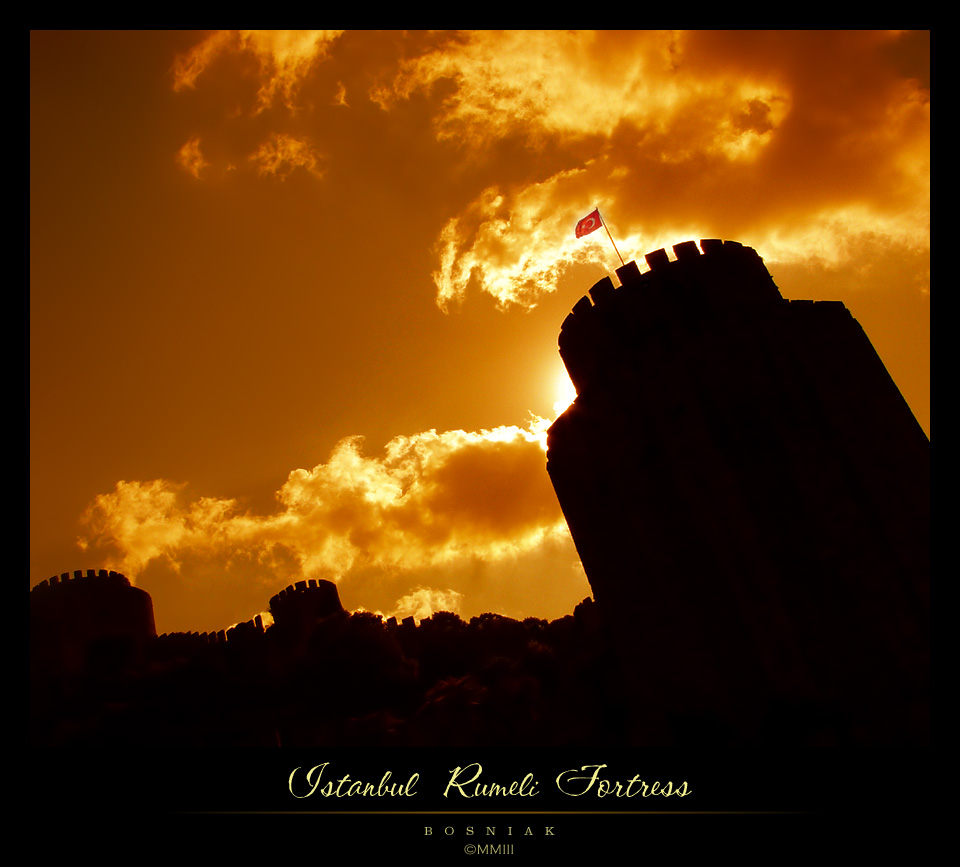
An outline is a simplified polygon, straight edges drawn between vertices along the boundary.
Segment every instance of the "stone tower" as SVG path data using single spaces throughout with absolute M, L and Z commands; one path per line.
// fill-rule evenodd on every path
M 923 743 L 928 736 L 930 444 L 863 331 L 840 301 L 785 301 L 756 251 L 732 241 L 702 240 L 647 254 L 644 274 L 633 261 L 617 270 L 620 287 L 605 277 L 577 304 L 562 325 L 558 348 L 579 396 L 548 432 L 548 470 L 596 599 L 619 647 L 634 703 L 636 743 Z
M 71 675 L 88 669 L 94 661 L 108 656 L 116 662 L 137 660 L 146 646 L 156 635 L 152 600 L 147 592 L 131 585 L 126 576 L 114 571 L 88 569 L 85 573 L 81 570 L 56 576 L 35 586 L 30 593 L 30 622 L 31 668 L 37 677 Z
M 321 579 L 312 579 L 297 582 L 274 596 L 270 599 L 270 611 L 277 626 L 283 629 L 299 632 L 308 632 L 320 621 L 331 616 L 346 613 L 341 603 L 336 583 Z

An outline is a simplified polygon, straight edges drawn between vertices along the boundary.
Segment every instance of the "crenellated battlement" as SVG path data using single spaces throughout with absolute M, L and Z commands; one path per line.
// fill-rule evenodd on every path
M 320 579 L 310 579 L 297 582 L 281 591 L 270 599 L 270 611 L 278 625 L 308 623 L 324 617 L 344 612 L 336 585 L 332 582 Z
M 579 395 L 590 389 L 593 383 L 608 379 L 626 365 L 632 365 L 635 347 L 644 336 L 671 330 L 678 322 L 688 328 L 691 321 L 721 318 L 748 309 L 766 309 L 786 303 L 756 251 L 735 241 L 705 239 L 698 242 L 686 241 L 673 246 L 674 260 L 662 248 L 645 255 L 648 271 L 642 272 L 633 260 L 615 270 L 621 285 L 617 288 L 608 276 L 600 280 L 583 296 L 563 322 L 559 338 L 560 354 Z
M 222 645 L 230 642 L 245 641 L 252 638 L 257 638 L 265 634 L 265 629 L 261 615 L 256 615 L 253 619 L 236 624 L 228 629 L 214 632 L 187 632 L 165 633 L 158 636 L 158 641 L 164 649 L 174 647 L 179 650 L 190 650 L 201 647 Z
M 43 581 L 31 588 L 31 595 L 36 594 L 42 595 L 51 591 L 55 592 L 64 587 L 84 587 L 95 583 L 99 587 L 111 586 L 116 587 L 131 586 L 128 578 L 123 574 L 113 570 L 99 569 L 89 569 L 85 570 L 76 570 L 72 573 L 66 572 Z
M 105 569 L 78 570 L 53 576 L 30 588 L 30 599 L 32 644 L 38 656 L 70 656 L 82 661 L 84 647 L 91 642 L 110 636 L 127 636 L 142 639 L 157 638 L 163 648 L 195 648 L 241 642 L 263 636 L 265 628 L 261 614 L 224 630 L 207 633 L 164 633 L 158 636 L 154 624 L 151 596 L 147 592 L 134 586 L 123 573 Z M 312 579 L 296 582 L 270 598 L 270 611 L 276 624 L 307 628 L 319 620 L 345 611 L 340 601 L 336 585 L 328 581 Z

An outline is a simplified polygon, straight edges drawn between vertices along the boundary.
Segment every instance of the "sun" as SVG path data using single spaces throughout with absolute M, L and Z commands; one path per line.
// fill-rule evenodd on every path
M 558 417 L 567 409 L 577 396 L 576 390 L 565 369 L 561 369 L 554 384 L 556 399 L 553 405 L 555 416 Z

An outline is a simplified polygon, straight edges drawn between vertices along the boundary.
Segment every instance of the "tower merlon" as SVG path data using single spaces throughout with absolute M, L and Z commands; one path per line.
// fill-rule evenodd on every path
M 646 334 L 673 328 L 679 320 L 718 318 L 747 309 L 768 309 L 785 302 L 757 251 L 738 242 L 704 239 L 699 242 L 685 241 L 673 246 L 674 259 L 663 249 L 653 251 L 644 257 L 649 270 L 642 272 L 634 260 L 615 270 L 621 286 L 616 287 L 610 277 L 601 278 L 574 306 L 562 324 L 559 339 L 560 354 L 578 394 L 622 363 L 623 356 L 630 354 L 632 346 Z

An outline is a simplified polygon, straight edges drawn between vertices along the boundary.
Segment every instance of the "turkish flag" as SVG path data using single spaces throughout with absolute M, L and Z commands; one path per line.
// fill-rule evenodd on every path
M 597 208 L 578 222 L 576 226 L 576 237 L 579 238 L 592 232 L 599 228 L 602 224 L 598 208 Z

